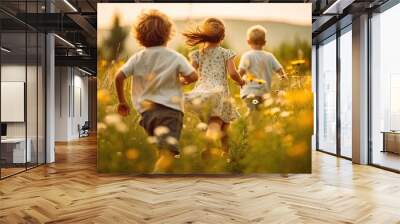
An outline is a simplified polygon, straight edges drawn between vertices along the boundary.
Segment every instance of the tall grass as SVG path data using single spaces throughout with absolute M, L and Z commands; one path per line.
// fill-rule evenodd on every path
M 230 87 L 233 100 L 242 116 L 231 124 L 229 131 L 229 154 L 225 156 L 219 143 L 206 139 L 205 132 L 201 127 L 205 125 L 194 114 L 186 113 L 184 117 L 184 125 L 180 142 L 181 158 L 165 162 L 171 173 L 268 173 L 311 173 L 311 137 L 313 130 L 313 98 L 311 90 L 311 78 L 309 69 L 296 69 L 296 65 L 301 67 L 304 62 L 298 60 L 289 62 L 285 66 L 297 72 L 290 71 L 288 80 L 281 81 L 274 77 L 272 87 L 273 91 L 263 97 L 266 99 L 259 110 L 248 114 L 246 104 L 239 98 L 239 90 L 230 80 Z M 100 58 L 98 62 L 98 171 L 103 172 L 134 173 L 151 173 L 158 157 L 157 148 L 148 141 L 148 137 L 142 128 L 138 124 L 140 117 L 134 110 L 128 117 L 120 117 L 116 111 L 117 99 L 113 82 L 115 73 L 125 61 L 116 61 L 108 62 Z M 130 103 L 130 82 L 127 82 L 125 90 Z M 188 91 L 190 87 L 184 89 Z

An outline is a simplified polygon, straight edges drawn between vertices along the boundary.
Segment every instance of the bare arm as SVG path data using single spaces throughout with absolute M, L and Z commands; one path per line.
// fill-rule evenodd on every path
M 235 65 L 233 61 L 233 58 L 232 58 L 227 61 L 227 67 L 228 73 L 229 73 L 231 78 L 235 81 L 241 86 L 243 86 L 245 83 L 242 79 L 238 72 L 237 71 Z
M 124 82 L 126 78 L 125 74 L 121 71 L 119 71 L 116 76 L 115 81 L 116 89 L 119 102 L 118 106 L 118 110 L 119 114 L 123 116 L 127 116 L 129 114 L 130 110 L 130 109 L 126 101 L 124 94 Z
M 189 75 L 183 76 L 182 74 L 180 77 L 180 81 L 183 85 L 187 85 L 191 83 L 196 82 L 198 79 L 197 71 L 196 73 L 195 71 L 193 72 Z
M 242 77 L 246 74 L 246 70 L 245 70 L 241 68 L 239 71 L 239 75 Z
M 197 70 L 199 66 L 199 64 L 195 61 L 192 60 L 191 63 L 194 69 L 195 68 Z
M 283 79 L 287 79 L 287 75 L 285 71 L 284 72 L 283 68 L 281 68 L 276 71 L 282 80 Z

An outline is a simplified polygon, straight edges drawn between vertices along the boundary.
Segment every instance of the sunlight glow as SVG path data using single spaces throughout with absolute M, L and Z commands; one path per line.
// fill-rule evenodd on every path
M 98 3 L 98 28 L 107 29 L 111 24 L 113 15 L 118 12 L 121 17 L 121 21 L 122 25 L 127 25 L 131 24 L 142 10 L 151 9 L 159 9 L 175 20 L 186 20 L 197 19 L 211 16 L 215 16 L 224 19 L 231 19 L 255 21 L 269 21 L 308 26 L 311 25 L 311 4 L 309 3 L 295 4 L 291 3 L 276 3 L 272 4 L 266 3 L 215 3 L 211 4 L 201 3 L 138 3 L 135 4 L 117 3 L 109 4 L 105 3 Z

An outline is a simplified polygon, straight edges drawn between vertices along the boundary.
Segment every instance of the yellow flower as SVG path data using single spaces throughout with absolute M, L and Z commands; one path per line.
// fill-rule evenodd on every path
M 223 156 L 224 152 L 222 149 L 218 148 L 211 148 L 210 153 L 212 154 L 210 155 L 219 156 Z
M 305 60 L 303 59 L 298 59 L 300 60 L 295 60 L 291 61 L 292 66 L 293 65 L 298 65 L 306 63 L 305 62 Z
M 183 153 L 187 155 L 191 155 L 195 153 L 197 151 L 197 147 L 193 145 L 190 145 L 183 148 Z
M 160 153 L 160 156 L 158 160 L 156 161 L 153 173 L 162 173 L 167 172 L 169 168 L 170 168 L 172 164 L 173 158 L 170 154 L 166 153 Z
M 107 65 L 107 61 L 103 59 L 104 60 L 100 60 L 99 65 L 101 67 L 105 67 Z
M 288 145 L 291 145 L 292 144 L 294 139 L 293 138 L 291 135 L 287 135 L 283 138 L 283 142 Z
M 255 75 L 251 73 L 247 73 L 244 77 L 245 80 L 250 82 L 256 79 L 256 76 Z
M 106 104 L 110 102 L 111 100 L 111 99 L 110 95 L 108 91 L 103 89 L 101 89 L 97 91 L 97 99 L 100 104 Z
M 297 104 L 298 105 L 303 105 L 312 104 L 313 100 L 313 96 L 311 91 L 305 90 L 294 90 L 296 91 L 291 91 L 286 94 L 285 98 L 288 104 L 291 105 Z
M 289 156 L 293 157 L 302 156 L 307 150 L 308 145 L 304 142 L 301 142 L 296 144 L 291 147 L 288 148 L 287 153 Z
M 138 158 L 139 156 L 139 151 L 133 148 L 126 151 L 126 158 L 129 160 L 134 160 Z
M 267 82 L 265 80 L 261 79 L 256 79 L 256 82 L 261 85 L 261 84 L 265 84 Z
M 312 111 L 308 112 L 303 111 L 299 113 L 298 113 L 297 117 L 298 117 L 297 121 L 298 126 L 302 128 L 303 129 L 309 128 L 313 128 L 313 115 Z

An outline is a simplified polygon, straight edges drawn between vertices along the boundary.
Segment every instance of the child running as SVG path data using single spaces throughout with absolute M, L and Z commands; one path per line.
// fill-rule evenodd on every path
M 240 94 L 241 98 L 245 100 L 250 111 L 256 110 L 263 100 L 263 95 L 271 91 L 272 74 L 275 72 L 279 74 L 281 78 L 285 78 L 286 75 L 281 65 L 272 53 L 262 50 L 266 43 L 266 36 L 267 30 L 260 25 L 256 25 L 249 28 L 247 32 L 247 42 L 251 49 L 242 55 L 239 66 L 239 73 L 246 81 L 246 83 L 241 90 Z
M 144 49 L 136 53 L 127 61 L 116 75 L 115 83 L 119 101 L 118 108 L 118 112 L 123 116 L 127 116 L 130 110 L 124 95 L 124 82 L 127 77 L 132 76 L 132 98 L 135 109 L 141 114 L 141 118 L 140 125 L 144 128 L 148 135 L 157 137 L 158 146 L 161 151 L 160 156 L 155 165 L 154 172 L 165 172 L 163 165 L 166 161 L 170 161 L 174 158 L 179 157 L 179 149 L 178 144 L 183 123 L 183 94 L 181 86 L 182 83 L 188 84 L 197 80 L 197 73 L 184 56 L 166 47 L 167 43 L 170 39 L 173 24 L 167 16 L 159 11 L 155 10 L 151 10 L 141 14 L 138 18 L 137 23 L 134 27 L 135 37 Z
M 183 33 L 187 44 L 192 47 L 198 46 L 199 50 L 191 52 L 190 57 L 193 67 L 197 69 L 199 74 L 199 79 L 192 91 L 185 96 L 185 102 L 191 105 L 200 103 L 203 111 L 208 108 L 206 117 L 204 122 L 208 122 L 208 126 L 206 136 L 215 140 L 220 139 L 222 144 L 222 148 L 225 154 L 229 152 L 227 131 L 230 122 L 237 118 L 238 113 L 231 101 L 227 77 L 227 71 L 231 78 L 241 87 L 244 83 L 236 69 L 234 63 L 235 52 L 220 46 L 225 36 L 225 28 L 223 22 L 216 18 L 207 18 L 201 25 L 196 27 L 194 30 Z

